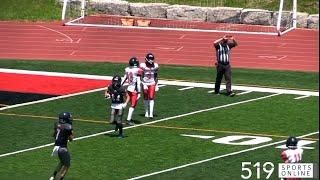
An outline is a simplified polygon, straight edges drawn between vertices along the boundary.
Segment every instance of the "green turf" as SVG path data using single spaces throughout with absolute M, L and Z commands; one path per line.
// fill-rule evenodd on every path
M 248 69 L 233 68 L 233 83 L 236 84 L 254 85 L 263 86 L 280 87 L 291 88 L 304 89 L 319 90 L 319 73 L 307 72 L 283 71 Z M 31 70 L 53 71 L 60 72 L 79 73 L 99 75 L 107 75 L 112 76 L 116 74 L 122 75 L 127 64 L 105 63 L 73 62 L 40 61 L 22 60 L 10 60 L 2 59 L 0 62 L 0 68 L 11 68 Z M 212 83 L 215 81 L 216 71 L 214 67 L 200 67 L 180 66 L 160 65 L 160 70 L 159 75 L 161 79 L 173 79 Z
M 1 0 L 0 13 L 0 20 L 30 20 L 35 21 L 39 20 L 43 21 L 54 20 L 59 20 L 61 19 L 61 15 L 62 7 L 54 2 L 56 1 L 54 0 Z
M 112 136 L 101 135 L 83 140 L 75 141 L 70 144 L 70 150 L 72 154 L 72 166 L 68 179 L 125 179 L 213 157 L 249 148 L 254 146 L 236 146 L 216 144 L 208 140 L 179 136 L 183 134 L 213 135 L 217 138 L 236 134 L 240 132 L 279 135 L 300 135 L 318 130 L 318 98 L 309 98 L 302 100 L 294 100 L 295 95 L 279 95 L 270 98 L 231 107 L 213 110 L 183 117 L 175 118 L 165 122 L 156 123 L 156 125 L 203 129 L 212 129 L 229 131 L 229 133 L 171 129 L 148 127 L 140 127 L 125 130 L 126 138 L 122 139 Z M 105 116 L 109 109 L 109 103 L 104 100 L 101 92 L 89 94 L 7 110 L 1 113 L 10 113 L 49 116 L 54 117 L 59 111 L 72 109 L 75 116 L 74 127 L 77 137 L 112 129 L 112 125 L 78 122 L 78 118 L 105 121 Z M 269 95 L 265 93 L 252 93 L 232 98 L 222 95 L 207 94 L 207 89 L 196 88 L 186 91 L 177 91 L 178 87 L 172 86 L 166 86 L 159 90 L 156 103 L 156 119 L 158 119 L 246 100 Z M 52 120 L 41 118 L 23 118 L 15 116 L 0 115 L 3 128 L 7 123 L 11 127 L 0 131 L 6 134 L 0 138 L 6 148 L 1 150 L 1 154 L 52 142 Z M 57 162 L 54 158 L 50 158 L 51 147 L 0 158 L 0 179 L 32 179 L 36 177 L 41 179 L 48 178 Z M 232 178 L 238 177 L 241 172 L 238 168 L 246 156 L 251 157 L 250 161 L 265 161 L 264 154 L 252 152 L 253 155 L 236 156 L 231 159 L 227 158 L 218 165 L 212 162 L 203 164 L 200 168 L 196 166 L 170 173 L 160 174 L 160 179 L 184 177 L 188 179 L 210 179 L 219 177 Z M 142 111 L 142 104 L 140 103 L 135 118 L 142 123 L 150 121 L 139 115 Z M 280 151 L 273 148 L 274 153 L 268 157 L 268 161 L 276 162 Z M 236 167 L 226 173 L 227 165 Z M 312 158 L 317 155 L 313 150 L 309 150 Z M 284 138 L 272 137 L 274 142 Z M 305 162 L 310 162 L 308 156 Z M 212 166 L 217 167 L 212 170 Z M 210 168 L 212 172 L 208 173 Z
M 114 133 L 73 141 L 69 145 L 72 157 L 72 166 L 66 179 L 125 179 L 190 163 L 258 146 L 242 146 L 226 145 L 214 143 L 209 140 L 180 136 L 186 134 L 213 136 L 219 138 L 231 135 L 240 135 L 247 134 L 272 137 L 271 143 L 284 139 L 291 134 L 296 136 L 318 131 L 319 127 L 318 123 L 319 115 L 318 96 L 295 100 L 296 95 L 279 95 L 261 100 L 225 107 L 221 106 L 270 95 L 266 93 L 253 92 L 231 98 L 224 95 L 216 95 L 207 92 L 213 89 L 197 88 L 178 92 L 179 86 L 164 86 L 157 92 L 155 108 L 155 120 L 171 117 L 175 117 L 166 121 L 152 124 L 157 126 L 143 126 L 124 130 L 126 138 L 118 139 Z M 107 122 L 111 103 L 103 98 L 103 91 L 92 93 L 31 105 L 0 111 L 0 154 L 12 152 L 53 142 L 52 133 L 53 119 L 60 111 L 71 111 L 75 119 L 73 123 L 76 137 L 80 137 L 114 129 L 113 125 L 100 123 Z M 182 169 L 149 177 L 148 179 L 240 179 L 241 171 L 241 162 L 246 161 L 263 163 L 269 161 L 275 164 L 282 161 L 279 156 L 281 151 L 272 146 L 257 150 L 223 158 Z M 5 157 L 0 157 L 0 179 L 48 179 L 57 163 L 57 159 L 50 157 L 52 146 Z M 238 83 L 245 81 L 250 84 L 270 85 L 294 88 L 318 89 L 318 74 L 314 73 L 251 70 L 243 69 L 234 69 L 234 81 Z M 111 75 L 123 71 L 125 64 L 98 63 L 85 63 L 38 61 L 22 61 L 0 60 L 0 68 L 11 68 L 65 72 L 106 75 Z M 214 70 L 210 68 L 167 66 L 161 66 L 160 77 L 167 78 L 209 82 L 210 78 L 214 78 Z M 312 162 L 319 163 L 318 143 L 307 146 L 316 147 L 316 150 L 305 150 L 302 162 Z M 141 99 L 134 114 L 134 119 L 138 123 L 152 122 L 143 116 L 143 102 Z M 220 108 L 179 117 L 174 116 L 206 109 L 219 106 Z M 263 77 L 261 82 L 252 78 L 249 74 Z M 83 122 L 79 120 L 90 120 L 98 122 Z M 319 139 L 318 134 L 309 138 Z M 271 179 L 277 179 L 275 172 Z M 32 116 L 46 116 L 44 117 L 27 117 Z M 28 115 L 23 117 L 17 115 Z

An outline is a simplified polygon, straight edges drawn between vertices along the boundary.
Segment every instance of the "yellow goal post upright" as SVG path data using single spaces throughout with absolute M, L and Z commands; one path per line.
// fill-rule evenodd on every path
M 249 34 L 272 35 L 281 36 L 293 30 L 297 27 L 297 0 L 279 0 L 279 7 L 278 11 L 272 12 L 273 22 L 269 25 L 245 24 L 239 21 L 234 23 L 227 22 L 220 22 L 216 23 L 208 22 L 200 22 L 187 20 L 181 21 L 177 21 L 160 18 L 149 19 L 151 23 L 147 26 L 139 26 L 137 22 L 132 25 L 123 25 L 123 18 L 141 19 L 142 18 L 131 14 L 122 17 L 113 15 L 109 15 L 102 9 L 97 10 L 91 7 L 93 2 L 101 2 L 97 0 L 63 0 L 62 19 L 64 25 L 71 26 L 103 27 L 112 28 L 126 28 L 160 30 L 188 31 L 197 32 L 215 32 L 228 33 Z M 208 8 L 212 6 L 212 4 L 208 4 Z M 198 5 L 203 6 L 203 3 Z M 196 3 L 199 0 L 195 0 Z M 220 16 L 218 14 L 214 16 Z

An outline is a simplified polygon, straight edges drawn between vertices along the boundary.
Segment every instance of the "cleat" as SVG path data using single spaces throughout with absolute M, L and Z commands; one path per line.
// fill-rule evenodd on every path
M 119 133 L 118 138 L 124 138 L 124 135 L 120 135 Z
M 147 111 L 145 114 L 146 119 L 147 118 L 149 118 L 149 113 Z
M 233 97 L 237 94 L 233 92 L 229 92 L 231 93 L 228 93 L 229 98 L 230 97 Z
M 135 124 L 132 120 L 128 120 L 130 121 L 127 121 L 127 124 L 131 126 L 135 125 Z

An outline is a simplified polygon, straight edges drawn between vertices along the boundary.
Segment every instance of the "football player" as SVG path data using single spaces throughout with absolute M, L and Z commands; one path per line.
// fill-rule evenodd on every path
M 134 123 L 132 120 L 132 115 L 134 111 L 137 104 L 139 97 L 140 99 L 141 87 L 141 82 L 140 77 L 142 72 L 140 68 L 139 67 L 139 61 L 136 57 L 132 57 L 129 61 L 129 67 L 126 67 L 125 70 L 124 81 L 123 79 L 122 85 L 127 79 L 128 84 L 127 91 L 130 98 L 129 98 L 131 102 L 131 106 L 128 110 L 127 123 L 130 125 L 134 125 Z
M 110 123 L 114 123 L 116 124 L 115 131 L 119 130 L 119 134 L 118 136 L 119 138 L 123 138 L 123 130 L 122 119 L 123 111 L 127 105 L 128 101 L 129 103 L 130 98 L 124 87 L 122 85 L 121 78 L 119 75 L 115 75 L 112 80 L 112 84 L 108 86 L 107 90 L 105 92 L 105 98 L 107 99 L 111 99 L 111 114 Z M 124 103 L 124 96 L 126 96 L 126 100 Z
M 71 113 L 67 112 L 63 112 L 59 114 L 58 118 L 58 122 L 55 123 L 54 128 L 54 132 L 53 136 L 55 139 L 55 143 L 54 148 L 52 152 L 52 156 L 58 156 L 60 161 L 58 165 L 54 171 L 53 176 L 49 179 L 52 180 L 62 180 L 66 175 L 70 166 L 70 160 L 71 160 L 69 151 L 67 147 L 67 145 L 68 141 L 72 141 L 74 136 L 74 134 L 72 126 L 72 117 Z
M 155 58 L 152 53 L 148 53 L 145 58 L 145 63 L 141 63 L 140 66 L 142 70 L 142 82 L 144 97 L 145 113 L 145 117 L 151 118 L 152 119 L 153 118 L 154 104 L 155 93 L 158 89 L 157 85 L 158 81 L 158 75 L 159 65 L 153 61 L 155 61 Z
M 291 136 L 287 139 L 286 143 L 286 147 L 289 149 L 283 151 L 281 154 L 282 159 L 284 162 L 285 163 L 299 163 L 302 159 L 303 149 L 298 147 L 298 139 L 295 137 Z

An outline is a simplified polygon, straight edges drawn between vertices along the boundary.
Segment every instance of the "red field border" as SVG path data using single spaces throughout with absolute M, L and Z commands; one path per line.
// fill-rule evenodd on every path
M 142 60 L 144 56 L 147 52 L 153 52 L 156 56 L 158 63 L 163 64 L 167 64 L 197 66 L 213 66 L 215 59 L 215 53 L 212 45 L 214 40 L 225 34 L 218 33 L 190 32 L 131 29 L 80 27 L 63 26 L 59 23 L 52 23 L 0 22 L 0 59 L 17 59 L 42 60 L 113 62 L 121 62 L 126 63 L 131 56 L 135 56 Z M 239 43 L 239 47 L 235 48 L 232 53 L 232 67 L 283 70 L 304 71 L 319 72 L 319 30 L 297 29 L 281 37 L 261 35 L 233 34 Z
M 2 73 L 0 69 L 0 90 L 3 91 L 13 92 L 28 93 L 32 93 L 54 95 L 65 95 L 87 91 L 105 87 L 110 84 L 110 80 L 90 79 L 85 78 L 69 77 L 53 76 L 47 75 L 25 74 L 19 73 L 3 72 Z

